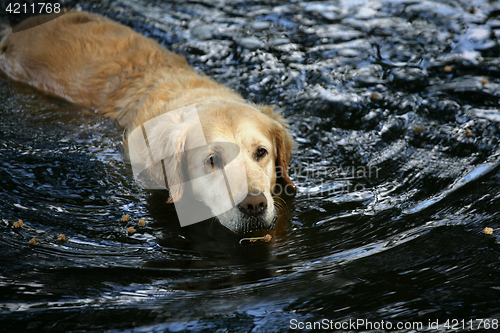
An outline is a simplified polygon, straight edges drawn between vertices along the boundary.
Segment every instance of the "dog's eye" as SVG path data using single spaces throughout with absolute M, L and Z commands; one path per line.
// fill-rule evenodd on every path
M 258 148 L 256 153 L 257 157 L 262 157 L 266 155 L 267 154 L 267 150 L 266 149 L 261 147 L 262 148 Z
M 206 160 L 206 164 L 209 166 L 214 167 L 218 167 L 220 163 L 219 157 L 216 155 L 210 155 Z

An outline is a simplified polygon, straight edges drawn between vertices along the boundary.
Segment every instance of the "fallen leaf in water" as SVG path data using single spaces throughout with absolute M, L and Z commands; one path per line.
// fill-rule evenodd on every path
M 13 227 L 17 229 L 18 228 L 22 228 L 24 224 L 22 220 L 17 220 L 19 221 L 14 222 Z

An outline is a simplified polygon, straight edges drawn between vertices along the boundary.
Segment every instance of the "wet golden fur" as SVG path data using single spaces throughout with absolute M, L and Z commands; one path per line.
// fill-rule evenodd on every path
M 22 22 L 20 28 L 32 27 L 14 34 L 5 29 L 0 46 L 0 69 L 11 78 L 77 104 L 95 109 L 104 116 L 116 120 L 128 133 L 145 122 L 169 111 L 194 104 L 200 112 L 200 119 L 207 142 L 223 139 L 238 144 L 245 155 L 245 166 L 249 183 L 249 191 L 262 191 L 272 203 L 271 192 L 280 178 L 283 185 L 293 186 L 286 170 L 290 162 L 293 140 L 288 130 L 285 120 L 270 107 L 257 106 L 247 102 L 238 94 L 204 76 L 198 75 L 188 64 L 185 58 L 168 50 L 154 41 L 139 34 L 127 27 L 99 15 L 83 12 L 72 11 L 37 27 L 39 16 Z M 184 149 L 189 135 L 195 135 L 186 131 L 173 142 L 171 131 L 163 129 L 165 147 L 154 147 L 158 150 L 169 149 L 178 151 Z M 266 159 L 256 161 L 253 154 L 256 147 L 265 143 L 273 147 L 266 147 L 271 155 Z M 239 226 L 227 225 L 235 222 L 220 221 L 234 231 L 242 230 Z M 178 168 L 181 161 L 172 159 L 169 168 Z M 241 225 L 241 216 L 237 212 L 225 219 L 237 219 Z M 184 119 L 178 119 L 178 126 L 182 127 Z M 211 184 L 206 184 L 208 190 Z

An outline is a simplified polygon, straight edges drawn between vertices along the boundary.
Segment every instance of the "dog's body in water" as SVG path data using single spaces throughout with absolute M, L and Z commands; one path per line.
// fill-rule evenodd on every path
M 238 146 L 245 172 L 239 179 L 230 179 L 237 185 L 230 188 L 246 194 L 232 193 L 234 198 L 241 197 L 234 207 L 217 216 L 221 224 L 236 233 L 270 227 L 276 215 L 274 195 L 276 188 L 295 188 L 287 173 L 294 142 L 285 120 L 269 106 L 258 106 L 245 101 L 240 95 L 204 76 L 198 75 L 188 64 L 185 58 L 168 50 L 151 39 L 147 38 L 125 26 L 99 15 L 83 12 L 71 11 L 42 25 L 38 16 L 20 23 L 15 34 L 8 28 L 3 30 L 0 45 L 0 70 L 13 79 L 27 84 L 47 93 L 95 110 L 103 116 L 116 120 L 125 130 L 125 143 L 127 147 L 127 135 L 155 117 L 190 106 L 195 106 L 202 132 L 193 131 L 193 113 L 176 113 L 168 125 L 156 128 L 150 145 L 151 153 L 169 157 L 164 163 L 151 165 L 148 171 L 151 177 L 159 183 L 164 182 L 165 168 L 169 171 L 166 186 L 170 191 L 169 203 L 179 199 L 187 190 L 213 212 L 220 212 L 220 192 L 225 184 L 208 182 L 199 173 L 207 174 L 224 166 L 232 153 L 220 142 Z M 199 146 L 202 141 L 207 143 L 207 149 L 191 154 L 182 154 Z M 190 179 L 188 190 L 183 184 L 185 179 Z M 179 185 L 174 188 L 167 183 Z

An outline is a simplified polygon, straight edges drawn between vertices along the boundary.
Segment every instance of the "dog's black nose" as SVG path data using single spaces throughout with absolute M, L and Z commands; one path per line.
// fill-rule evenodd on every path
M 249 193 L 245 199 L 237 206 L 241 211 L 247 215 L 252 216 L 260 215 L 264 212 L 267 207 L 267 200 L 265 196 L 260 192 L 256 193 Z

